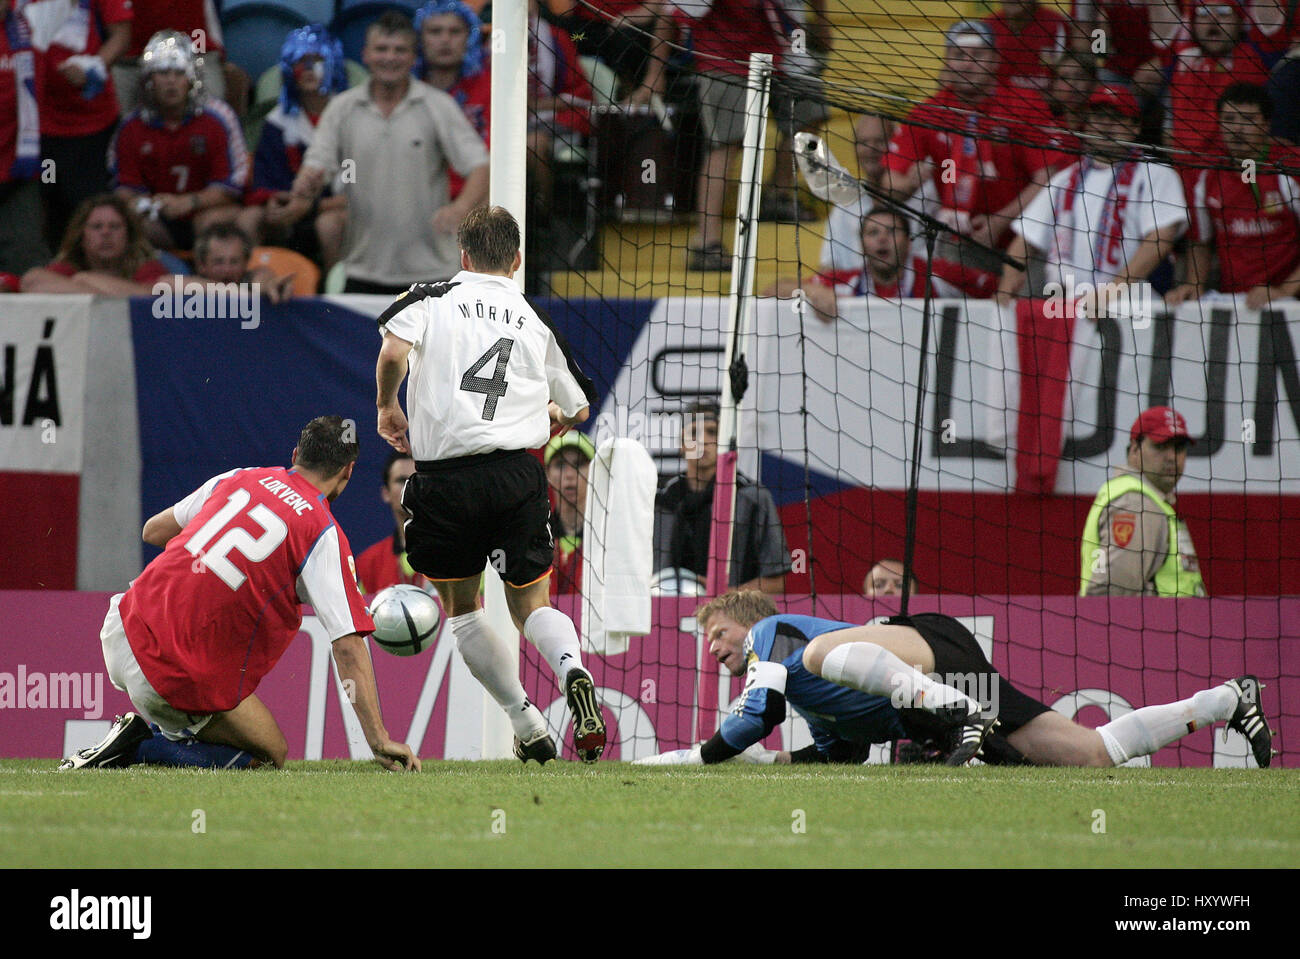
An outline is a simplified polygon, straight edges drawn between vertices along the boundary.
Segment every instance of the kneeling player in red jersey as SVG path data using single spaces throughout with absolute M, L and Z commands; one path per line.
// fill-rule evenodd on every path
M 353 706 L 377 762 L 388 769 L 420 770 L 420 761 L 405 744 L 392 741 L 384 727 L 365 635 L 375 628 L 356 585 L 350 546 L 328 507 L 350 481 L 358 452 L 354 428 L 336 416 L 316 418 L 303 429 L 289 470 L 281 467 L 237 469 L 211 479 L 181 501 L 147 520 L 143 540 L 165 548 L 123 594 L 114 595 L 100 636 L 109 676 L 115 687 L 128 693 L 139 712 L 120 717 L 103 741 L 63 761 L 59 769 L 123 766 L 135 763 L 231 768 L 260 763 L 283 767 L 288 745 L 274 717 L 253 691 L 300 631 L 302 602 L 310 602 L 330 638 L 338 675 L 356 692 Z

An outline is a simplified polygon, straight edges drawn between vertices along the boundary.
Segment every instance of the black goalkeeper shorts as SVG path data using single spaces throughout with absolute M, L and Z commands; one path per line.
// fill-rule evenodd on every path
M 987 708 L 995 692 L 1000 724 L 986 741 L 983 759 L 993 764 L 1025 762 L 1019 753 L 1004 739 L 1038 716 L 1050 711 L 1049 707 L 1017 689 L 995 670 L 971 632 L 953 617 L 935 613 L 920 613 L 907 617 L 899 616 L 888 619 L 888 625 L 905 625 L 916 629 L 933 652 L 935 661 L 934 671 L 945 684 L 952 685 L 974 698 Z M 912 739 L 920 741 L 942 739 L 944 729 L 931 714 L 922 710 L 906 709 L 900 711 L 904 728 Z
M 401 502 L 412 518 L 405 525 L 407 556 L 413 568 L 433 581 L 459 580 L 479 575 L 490 562 L 505 582 L 516 587 L 526 586 L 547 575 L 553 563 L 554 547 L 549 525 L 550 508 L 546 475 L 540 462 L 526 451 L 504 451 L 437 461 L 417 461 L 417 472 L 407 480 Z

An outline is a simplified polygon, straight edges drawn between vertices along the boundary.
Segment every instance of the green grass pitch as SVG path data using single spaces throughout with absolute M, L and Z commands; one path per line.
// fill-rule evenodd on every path
M 522 765 L 516 762 L 427 762 L 420 775 L 388 774 L 369 762 L 292 762 L 286 770 L 227 773 L 147 767 L 57 774 L 53 760 L 2 760 L 0 764 L 0 867 L 894 867 L 1293 867 L 1300 859 L 1300 771 L 1227 769 L 945 769 L 941 767 L 638 767 L 623 763 Z

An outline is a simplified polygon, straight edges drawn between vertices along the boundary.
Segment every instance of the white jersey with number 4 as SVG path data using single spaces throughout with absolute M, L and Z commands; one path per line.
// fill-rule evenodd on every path
M 431 461 L 503 450 L 533 449 L 546 444 L 551 432 L 547 403 L 554 399 L 565 416 L 572 416 L 595 401 L 595 389 L 573 359 L 563 339 L 544 312 L 531 305 L 510 277 L 463 271 L 445 283 L 417 284 L 401 295 L 378 319 L 381 334 L 389 333 L 411 343 L 407 405 L 411 451 L 416 461 Z

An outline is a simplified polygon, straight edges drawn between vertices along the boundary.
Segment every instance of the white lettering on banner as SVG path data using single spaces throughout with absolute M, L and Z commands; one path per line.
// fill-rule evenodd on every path
M 483 689 L 469 671 L 462 658 L 454 655 L 455 645 L 444 618 L 405 741 L 417 755 L 422 749 L 429 722 L 445 680 L 448 699 L 448 721 L 441 754 L 446 759 L 483 759 L 481 737 L 481 713 L 471 709 L 475 699 L 484 700 Z M 331 685 L 340 702 L 350 759 L 370 759 L 372 754 L 355 711 L 333 664 L 330 640 L 318 618 L 313 615 L 303 617 L 301 630 L 310 636 L 312 643 L 304 759 L 323 758 L 327 700 Z M 398 717 L 391 716 L 386 719 L 391 729 L 399 728 Z M 332 671 L 335 683 L 328 683 Z
M 4 324 L 0 332 L 0 468 L 10 471 L 76 473 L 81 470 L 83 453 L 84 404 L 91 296 L 5 296 Z
M 261 292 L 259 283 L 186 283 L 185 278 L 177 276 L 170 280 L 159 280 L 152 288 L 153 303 L 151 309 L 152 317 L 159 319 L 240 319 L 241 329 L 256 329 L 260 324 L 260 308 Z
M 322 759 L 328 689 L 332 687 L 338 697 L 351 759 L 370 759 L 372 754 L 355 713 L 332 666 L 332 644 L 327 632 L 316 616 L 304 616 L 301 628 L 311 639 L 311 661 L 309 671 L 309 688 L 306 739 L 304 749 L 304 759 Z M 335 680 L 333 684 L 328 683 L 332 672 Z
M 1300 303 L 1288 303 L 1266 311 L 1247 310 L 1242 296 L 1185 303 L 1174 313 L 1157 311 L 1139 323 L 1113 316 L 1076 323 L 1063 416 L 1063 455 L 1072 465 L 1058 472 L 1056 493 L 1092 494 L 1108 478 L 1110 466 L 1124 461 L 1130 423 L 1149 405 L 1172 405 L 1185 415 L 1196 441 L 1181 490 L 1276 493 L 1280 480 L 1300 475 Z M 906 488 L 922 314 L 920 301 L 887 302 L 862 298 L 843 302 L 837 323 L 804 325 L 775 299 L 759 301 L 755 338 L 743 347 L 750 358 L 750 386 L 740 408 L 741 472 L 756 475 L 757 449 L 803 469 L 804 407 L 808 411 L 807 452 L 814 469 L 845 482 L 880 488 Z M 939 301 L 933 305 L 929 383 L 920 482 L 922 488 L 1007 490 L 1015 485 L 1014 454 L 1021 385 L 1014 311 L 1001 312 L 993 301 Z M 658 300 L 598 413 L 597 423 L 651 426 L 656 417 L 682 409 L 683 398 L 720 390 L 725 299 L 670 299 Z M 678 445 L 664 430 L 645 429 L 649 450 L 665 473 L 681 468 Z M 941 444 L 941 424 L 949 421 L 957 442 Z M 1247 420 L 1258 425 L 1246 441 L 1237 427 Z M 803 354 L 807 374 L 790 360 Z

